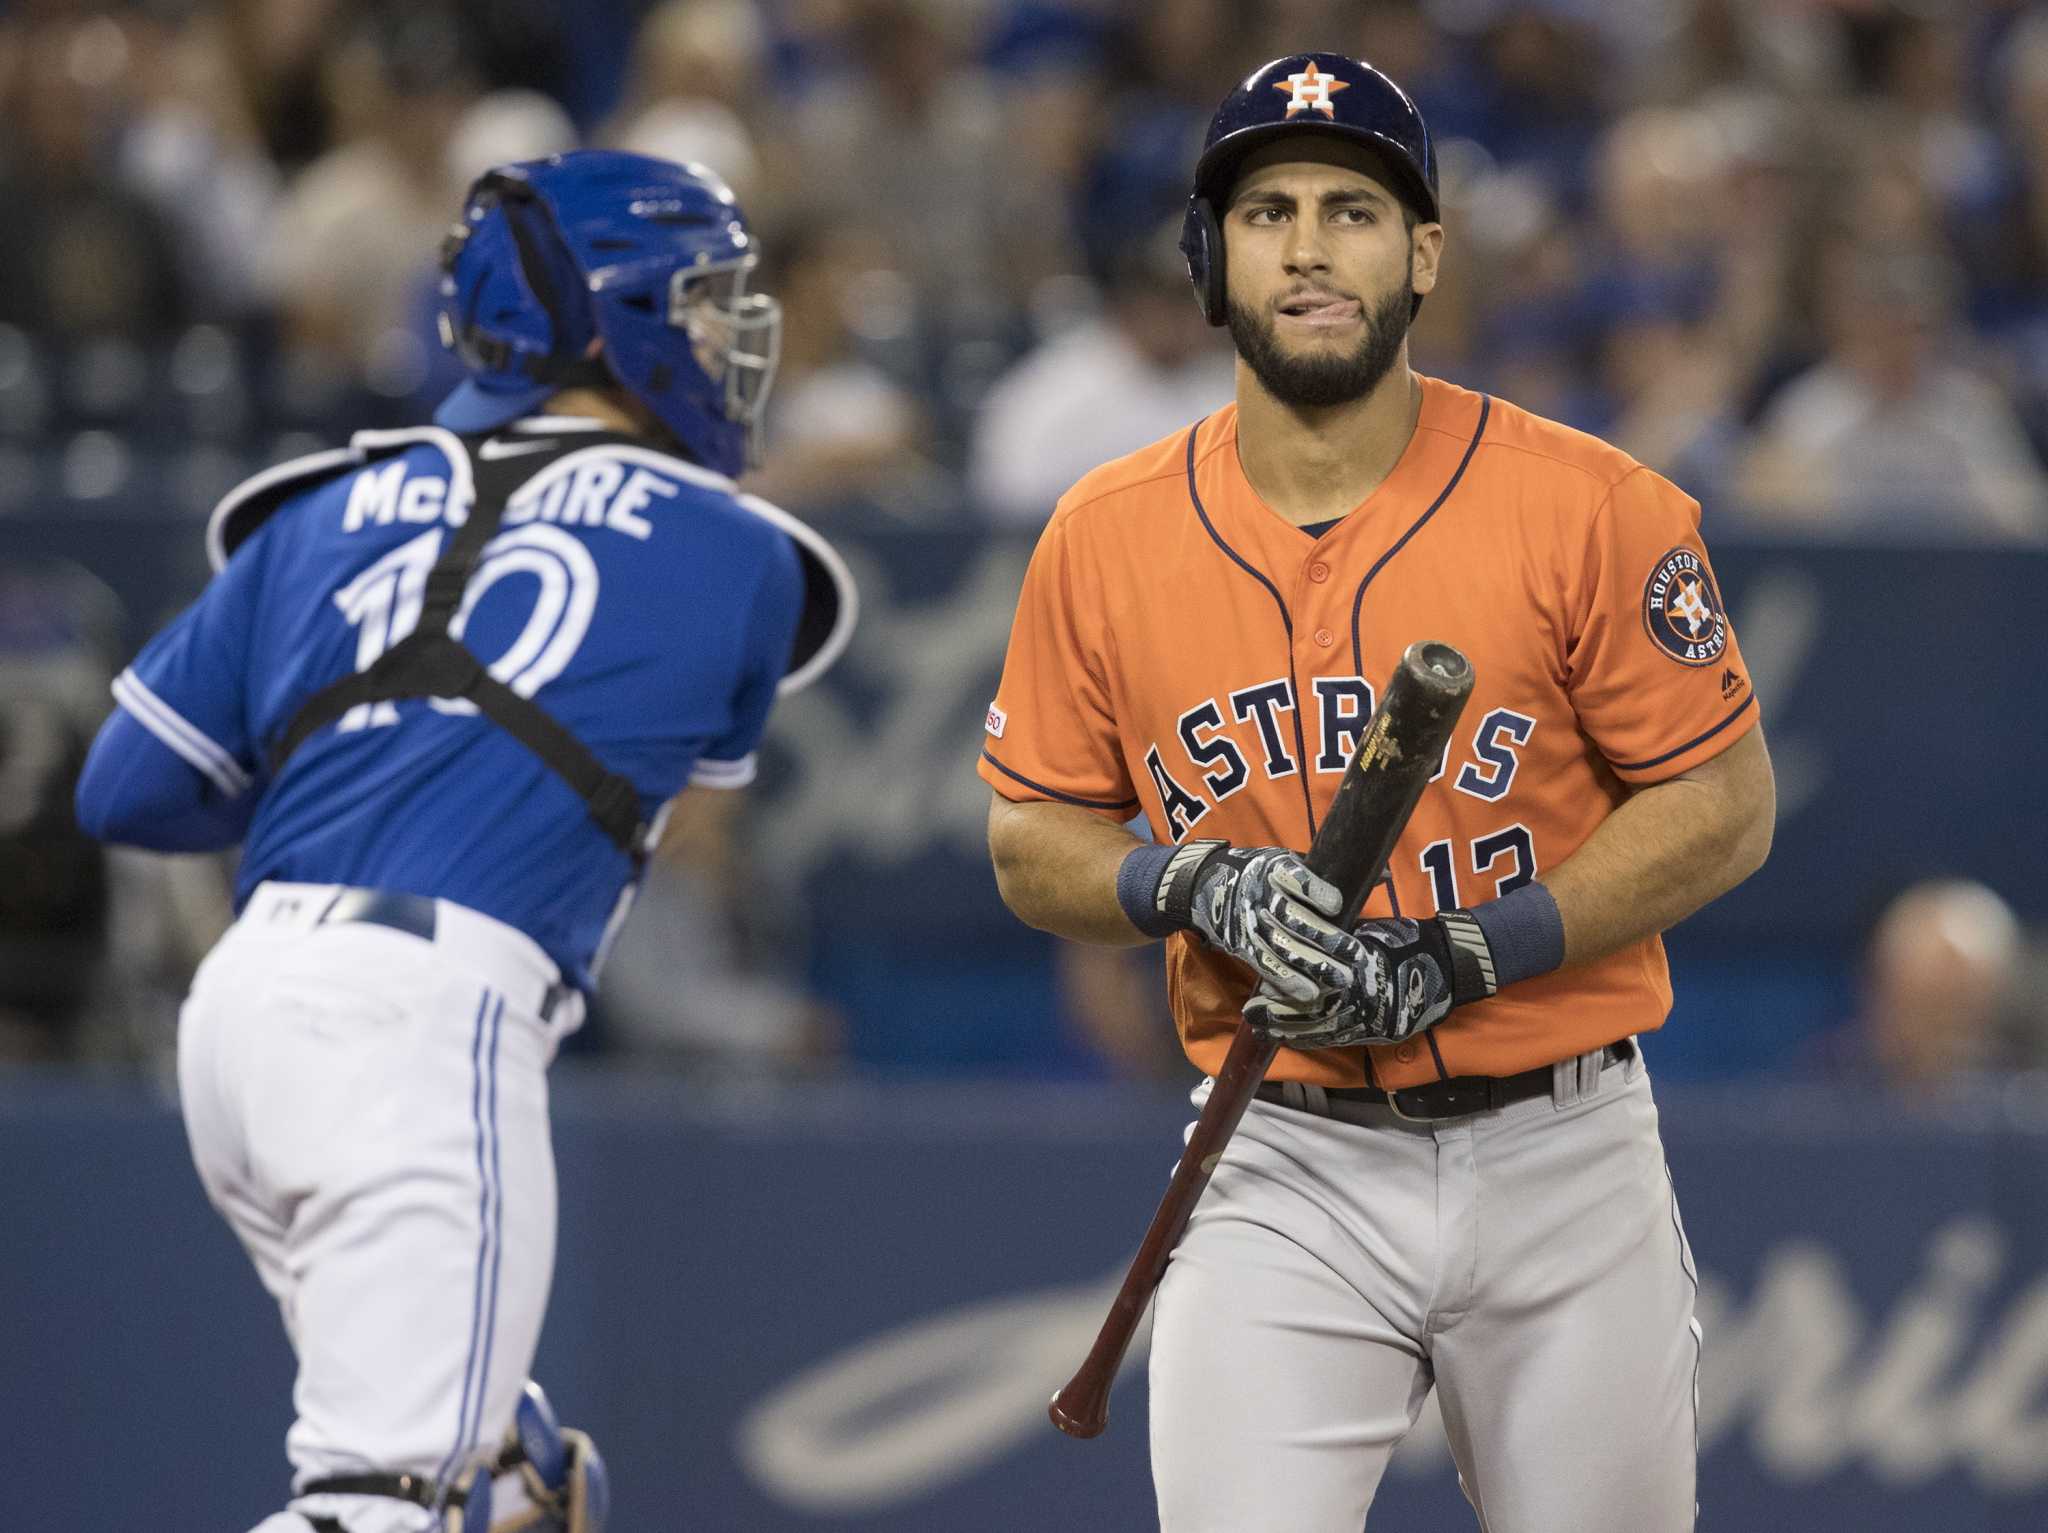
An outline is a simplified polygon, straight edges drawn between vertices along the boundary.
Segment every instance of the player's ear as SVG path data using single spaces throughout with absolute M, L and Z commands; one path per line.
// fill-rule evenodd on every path
M 1411 232 L 1411 284 L 1413 292 L 1418 295 L 1427 295 L 1437 285 L 1444 233 L 1441 223 L 1418 223 Z

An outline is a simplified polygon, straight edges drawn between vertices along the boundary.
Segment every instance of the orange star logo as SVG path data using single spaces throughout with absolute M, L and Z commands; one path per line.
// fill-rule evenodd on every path
M 1291 75 L 1283 82 L 1274 82 L 1273 89 L 1292 93 L 1285 115 L 1290 117 L 1304 110 L 1313 109 L 1334 120 L 1334 109 L 1331 98 L 1336 92 L 1350 88 L 1350 82 L 1320 73 L 1312 60 L 1303 72 Z

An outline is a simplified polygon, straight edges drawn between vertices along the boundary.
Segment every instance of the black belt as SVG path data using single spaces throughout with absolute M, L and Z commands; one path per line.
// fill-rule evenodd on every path
M 367 923 L 380 925 L 430 941 L 434 940 L 437 926 L 437 908 L 435 899 L 413 894 L 351 887 L 338 894 L 321 915 L 317 924 Z
M 1303 1089 L 1293 1083 L 1266 1081 L 1256 1089 L 1257 1099 L 1298 1110 L 1357 1121 L 1351 1112 L 1338 1110 L 1358 1105 L 1385 1106 L 1404 1119 L 1432 1121 L 1489 1111 L 1553 1091 L 1555 1066 L 1545 1065 L 1507 1077 L 1460 1076 L 1391 1091 L 1371 1087 Z M 1636 1055 L 1633 1042 L 1625 1039 L 1602 1049 L 1602 1066 L 1624 1063 Z
M 364 888 L 348 888 L 337 895 L 321 915 L 315 925 L 361 923 L 376 924 L 433 942 L 437 929 L 437 900 L 415 894 Z M 546 1024 L 575 988 L 559 980 L 547 987 L 537 1008 L 540 1020 Z
M 374 1496 L 402 1500 L 430 1510 L 440 1505 L 446 1492 L 430 1477 L 409 1473 L 361 1473 L 329 1476 L 309 1482 L 296 1493 L 303 1497 L 324 1494 Z
M 383 1497 L 404 1501 L 429 1510 L 465 1506 L 473 1493 L 468 1487 L 441 1483 L 430 1477 L 410 1472 L 364 1472 L 328 1476 L 310 1481 L 296 1491 L 297 1498 L 318 1495 L 350 1495 Z M 485 1470 L 492 1474 L 506 1472 L 523 1461 L 523 1456 L 509 1445 L 486 1463 Z M 330 1527 L 338 1533 L 345 1533 L 338 1521 L 316 1517 L 308 1519 L 323 1533 Z

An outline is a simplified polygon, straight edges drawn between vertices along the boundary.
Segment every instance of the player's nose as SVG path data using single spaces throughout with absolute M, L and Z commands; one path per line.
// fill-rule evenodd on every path
M 1291 224 L 1282 250 L 1283 268 L 1289 276 L 1301 277 L 1325 273 L 1330 269 L 1329 254 L 1314 220 L 1298 219 Z

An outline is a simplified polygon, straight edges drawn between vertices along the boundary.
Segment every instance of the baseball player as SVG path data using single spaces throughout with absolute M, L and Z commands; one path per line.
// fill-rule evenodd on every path
M 1696 503 L 1610 445 L 1409 368 L 1404 337 L 1445 252 L 1432 143 L 1410 98 L 1368 64 L 1321 52 L 1268 63 L 1231 92 L 1211 121 L 1182 242 L 1201 306 L 1238 349 L 1235 404 L 1081 479 L 1057 505 L 1026 577 L 979 770 L 993 789 L 989 844 L 1003 897 L 1026 922 L 1087 943 L 1168 942 L 1169 998 L 1188 1057 L 1213 1072 L 1238 1025 L 1264 1028 L 1285 1045 L 1197 1208 L 1159 1289 L 1151 1353 L 1152 1455 L 1162 1526 L 1170 1533 L 1358 1533 L 1389 1455 L 1435 1387 L 1465 1490 L 1486 1533 L 1673 1533 L 1694 1525 L 1698 1335 L 1693 1276 L 1636 1036 L 1660 1027 L 1672 997 L 1659 933 L 1756 869 L 1769 844 L 1775 798 L 1754 697 L 1702 544 Z M 1477 689 L 1358 929 L 1338 929 L 1339 896 L 1302 862 L 1384 679 L 1415 639 L 1447 640 L 1472 659 Z M 1153 845 L 1122 828 L 1142 813 Z
M 442 252 L 442 334 L 470 371 L 427 427 L 356 435 L 350 446 L 271 469 L 229 495 L 207 527 L 215 579 L 122 675 L 77 793 L 79 820 L 98 837 L 166 850 L 242 846 L 235 924 L 201 966 L 179 1021 L 179 1092 L 199 1176 L 279 1304 L 298 1357 L 290 1508 L 261 1523 L 262 1533 L 481 1533 L 493 1523 L 595 1532 L 605 1513 L 601 1463 L 526 1385 L 551 1279 L 557 1209 L 544 1071 L 583 1006 L 671 800 L 688 785 L 743 786 L 774 697 L 817 676 L 847 643 L 855 593 L 830 546 L 786 513 L 735 490 L 776 365 L 780 308 L 747 288 L 757 246 L 727 186 L 707 169 L 615 152 L 584 152 L 494 169 L 477 182 Z

